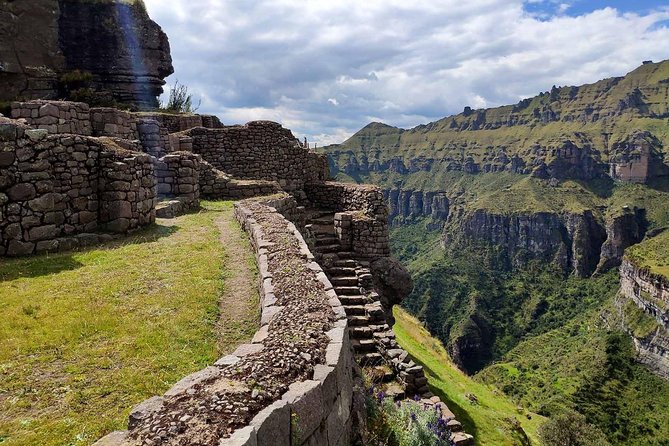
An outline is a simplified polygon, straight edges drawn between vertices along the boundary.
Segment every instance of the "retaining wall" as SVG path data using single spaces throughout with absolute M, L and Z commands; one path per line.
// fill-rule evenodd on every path
M 14 102 L 10 105 L 12 106 L 11 117 L 14 119 L 25 119 L 27 123 L 35 128 L 43 129 L 47 130 L 50 134 L 62 134 L 64 133 L 88 136 L 92 135 L 92 131 L 89 106 L 85 103 L 61 101 L 52 101 L 36 100 L 27 102 Z
M 291 446 L 295 445 L 346 446 L 350 444 L 354 419 L 354 364 L 348 332 L 346 314 L 332 286 L 313 256 L 296 226 L 285 218 L 272 204 L 290 216 L 300 215 L 294 198 L 284 194 L 267 199 L 246 200 L 235 204 L 235 215 L 241 226 L 249 235 L 257 259 L 259 272 L 258 283 L 261 301 L 260 330 L 255 334 L 252 343 L 239 346 L 235 352 L 222 358 L 213 365 L 180 381 L 162 397 L 154 397 L 133 409 L 129 421 L 129 431 L 115 432 L 98 441 L 95 446 L 130 446 L 159 443 L 165 445 L 187 444 L 193 438 L 223 446 Z M 213 400 L 216 405 L 211 413 L 201 408 Z M 215 407 L 235 407 L 220 413 Z M 183 417 L 179 407 L 188 415 Z
M 302 147 L 290 130 L 284 128 L 279 124 L 268 121 L 254 121 L 242 126 L 230 126 L 216 129 L 194 128 L 179 135 L 192 138 L 192 151 L 200 155 L 217 169 L 239 179 L 256 179 L 278 182 L 283 190 L 292 191 L 302 189 L 307 182 L 326 180 L 329 176 L 326 156 L 309 150 Z
M 334 182 L 313 182 L 305 185 L 305 192 L 308 199 L 316 208 L 335 210 L 335 228 L 337 236 L 342 246 L 348 248 L 358 256 L 372 258 L 390 256 L 388 220 L 388 210 L 383 193 L 378 187 Z
M 70 249 L 87 237 L 91 239 L 98 236 L 84 236 L 98 229 L 114 232 L 124 232 L 154 222 L 153 206 L 156 184 L 151 158 L 146 154 L 128 151 L 114 144 L 111 140 L 72 135 L 49 135 L 47 129 L 33 129 L 14 120 L 0 118 L 0 255 L 16 256 L 42 252 Z M 67 239 L 78 235 L 82 236 L 73 240 Z

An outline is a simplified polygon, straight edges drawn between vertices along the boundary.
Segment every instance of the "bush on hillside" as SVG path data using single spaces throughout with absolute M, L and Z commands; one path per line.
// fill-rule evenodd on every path
M 383 392 L 375 393 L 373 389 L 368 392 L 367 404 L 368 416 L 368 428 L 366 445 L 383 446 L 451 446 L 450 432 L 440 414 L 433 406 L 424 404 L 417 401 L 394 401 L 390 398 L 386 398 Z
M 589 424 L 584 416 L 575 412 L 568 412 L 557 416 L 549 420 L 540 427 L 538 432 L 540 440 L 543 446 L 608 446 L 611 444 L 607 440 L 605 435 L 596 426 Z

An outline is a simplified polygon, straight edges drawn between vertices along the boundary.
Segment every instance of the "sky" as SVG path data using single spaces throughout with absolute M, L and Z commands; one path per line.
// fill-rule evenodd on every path
M 145 0 L 151 17 L 160 24 L 170 39 L 175 74 L 168 79 L 168 86 L 179 80 L 201 104 L 198 112 L 218 115 L 225 124 L 242 124 L 252 120 L 268 119 L 282 123 L 300 137 L 321 145 L 341 142 L 373 120 L 407 129 L 461 112 L 465 106 L 481 108 L 512 104 L 558 85 L 578 85 L 628 73 L 646 60 L 669 60 L 669 0 L 180 0 Z

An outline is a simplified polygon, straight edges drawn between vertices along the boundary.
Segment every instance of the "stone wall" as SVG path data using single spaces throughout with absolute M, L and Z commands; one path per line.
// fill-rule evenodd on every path
M 254 121 L 242 126 L 232 126 L 216 129 L 195 128 L 184 132 L 184 135 L 192 138 L 192 150 L 217 169 L 239 179 L 255 179 L 271 181 L 277 181 L 283 190 L 290 191 L 302 189 L 305 183 L 325 180 L 329 177 L 326 156 L 302 148 L 290 130 L 283 128 L 280 124 L 267 121 Z
M 177 133 L 197 127 L 212 128 L 218 128 L 222 127 L 220 120 L 215 116 L 210 115 L 188 114 L 180 114 L 158 113 L 143 112 L 139 114 L 142 119 L 151 119 L 157 122 L 166 129 L 168 133 Z
M 138 122 L 136 114 L 113 108 L 90 108 L 90 118 L 92 126 L 93 136 L 107 136 L 130 140 L 135 140 L 139 139 L 138 126 Z
M 74 135 L 49 135 L 47 129 L 33 129 L 15 120 L 0 118 L 0 254 L 13 256 L 68 249 L 83 243 L 85 236 L 75 237 L 101 229 L 116 232 L 123 232 L 153 222 L 152 210 L 156 182 L 150 157 L 144 154 L 124 150 L 110 140 Z M 89 236 L 89 241 L 99 236 Z
M 360 185 L 332 182 L 318 182 L 305 185 L 305 192 L 308 199 L 315 207 L 335 211 L 335 227 L 337 236 L 342 246 L 350 247 L 351 251 L 360 256 L 373 258 L 390 256 L 388 221 L 388 209 L 382 191 L 376 186 Z
M 291 446 L 295 445 L 346 446 L 351 443 L 355 418 L 354 365 L 345 312 L 331 284 L 314 258 L 296 226 L 267 204 L 264 198 L 235 203 L 235 215 L 241 226 L 249 235 L 258 262 L 261 305 L 261 326 L 250 344 L 240 345 L 235 352 L 218 360 L 215 364 L 180 381 L 162 397 L 151 398 L 131 411 L 128 431 L 113 433 L 98 441 L 95 446 L 132 446 L 159 443 L 165 445 L 192 444 L 192 439 L 207 439 L 208 443 L 224 446 Z M 266 201 L 288 212 L 295 209 L 295 200 L 284 194 Z M 207 412 L 206 407 L 213 398 L 216 404 L 233 410 Z M 290 265 L 292 269 L 286 274 L 285 265 Z
M 84 103 L 60 101 L 48 101 L 36 100 L 38 101 L 20 102 L 15 102 L 11 104 L 11 117 L 15 119 L 25 119 L 27 123 L 35 128 L 43 129 L 47 130 L 50 134 L 74 134 L 88 136 L 92 135 L 90 112 L 89 106 Z
M 153 223 L 155 218 L 156 181 L 153 158 L 149 155 L 132 152 L 118 148 L 111 150 L 105 150 L 100 154 L 99 177 L 99 186 L 100 206 L 98 218 L 101 227 L 107 231 L 123 233 Z

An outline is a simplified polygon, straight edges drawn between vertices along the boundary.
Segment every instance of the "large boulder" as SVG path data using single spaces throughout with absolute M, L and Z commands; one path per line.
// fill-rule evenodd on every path
M 78 71 L 91 74 L 90 85 L 100 97 L 144 109 L 158 106 L 157 97 L 163 92 L 164 78 L 173 73 L 168 38 L 159 26 L 150 19 L 142 1 L 101 0 L 93 2 L 81 0 L 33 0 L 23 1 L 0 2 L 0 67 L 0 102 L 18 99 L 61 98 L 63 94 L 61 80 L 64 74 Z
M 413 289 L 413 282 L 410 274 L 402 264 L 397 259 L 390 257 L 383 257 L 372 262 L 370 266 L 374 281 L 375 288 L 380 291 L 381 301 L 386 317 L 388 323 L 391 327 L 394 322 L 392 311 L 393 306 L 401 303 L 404 298 L 410 294 Z

